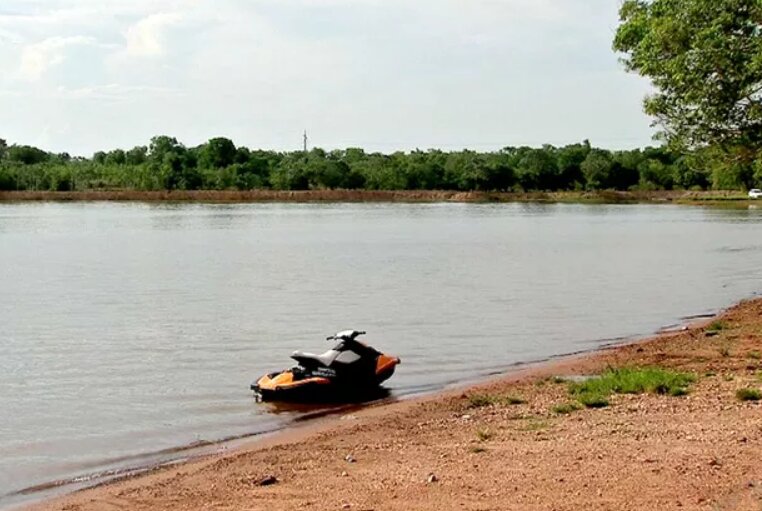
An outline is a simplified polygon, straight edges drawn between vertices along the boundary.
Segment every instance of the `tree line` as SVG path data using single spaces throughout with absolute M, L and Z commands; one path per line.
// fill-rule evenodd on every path
M 593 147 L 586 141 L 561 147 L 507 147 L 493 152 L 422 150 L 386 154 L 355 148 L 327 151 L 317 148 L 307 151 L 282 152 L 250 149 L 221 136 L 194 147 L 187 147 L 172 136 L 156 136 L 146 146 L 97 152 L 88 158 L 52 153 L 27 145 L 8 145 L 0 138 L 0 190 L 52 190 L 62 191 L 104 189 L 156 190 L 240 190 L 263 189 L 292 190 L 325 189 L 515 191 L 596 190 L 745 189 L 762 184 L 762 173 L 753 164 L 745 168 L 728 164 L 709 148 L 684 154 L 671 151 L 667 146 L 615 151 Z

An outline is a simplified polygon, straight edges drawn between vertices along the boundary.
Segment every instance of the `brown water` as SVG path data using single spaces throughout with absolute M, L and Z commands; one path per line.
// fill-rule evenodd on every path
M 290 366 L 288 355 L 293 349 L 326 350 L 325 335 L 346 328 L 366 329 L 369 343 L 404 360 L 389 386 L 394 397 L 424 392 L 507 369 L 513 364 L 594 348 L 612 340 L 649 333 L 694 314 L 710 312 L 762 291 L 762 210 L 729 211 L 667 206 L 495 205 L 309 204 L 223 205 L 61 204 L 0 204 L 0 508 L 31 497 L 16 492 L 40 484 L 148 465 L 188 455 L 175 448 L 281 428 L 304 414 L 301 410 L 280 410 L 253 402 L 248 385 L 263 372 Z

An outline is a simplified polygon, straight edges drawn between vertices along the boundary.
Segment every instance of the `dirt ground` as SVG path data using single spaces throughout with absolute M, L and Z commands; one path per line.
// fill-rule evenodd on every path
M 34 506 L 34 511 L 135 510 L 541 510 L 762 510 L 762 401 L 740 401 L 735 394 L 740 387 L 762 389 L 762 300 L 744 302 L 723 314 L 719 330 L 710 333 L 708 323 L 622 347 L 533 367 L 497 381 L 462 391 L 366 409 L 313 426 L 311 430 L 287 434 L 236 451 L 78 493 Z M 614 395 L 607 408 L 583 409 L 566 414 L 554 413 L 554 406 L 572 401 L 568 388 L 557 376 L 594 374 L 610 366 L 658 366 L 693 372 L 698 377 L 686 396 L 640 395 Z M 524 402 L 475 405 L 474 394 L 519 398 Z

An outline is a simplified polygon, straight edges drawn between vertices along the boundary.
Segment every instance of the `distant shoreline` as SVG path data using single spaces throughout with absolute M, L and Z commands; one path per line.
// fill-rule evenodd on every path
M 80 201 L 167 202 L 235 203 L 272 202 L 334 202 L 338 203 L 369 202 L 431 203 L 442 202 L 471 203 L 508 202 L 623 204 L 630 203 L 669 203 L 707 205 L 723 205 L 731 207 L 747 206 L 756 203 L 741 192 L 731 191 L 603 191 L 581 192 L 469 192 L 438 190 L 319 190 L 289 191 L 260 189 L 247 191 L 225 190 L 159 191 L 114 190 L 62 191 L 0 191 L 0 202 L 55 201 L 59 202 Z

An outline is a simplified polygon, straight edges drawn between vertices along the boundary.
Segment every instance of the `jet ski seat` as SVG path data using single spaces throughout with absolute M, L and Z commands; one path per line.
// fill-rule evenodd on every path
M 291 357 L 298 362 L 308 365 L 312 365 L 317 364 L 325 367 L 329 367 L 341 352 L 334 350 L 330 350 L 320 355 L 297 350 L 292 353 Z

